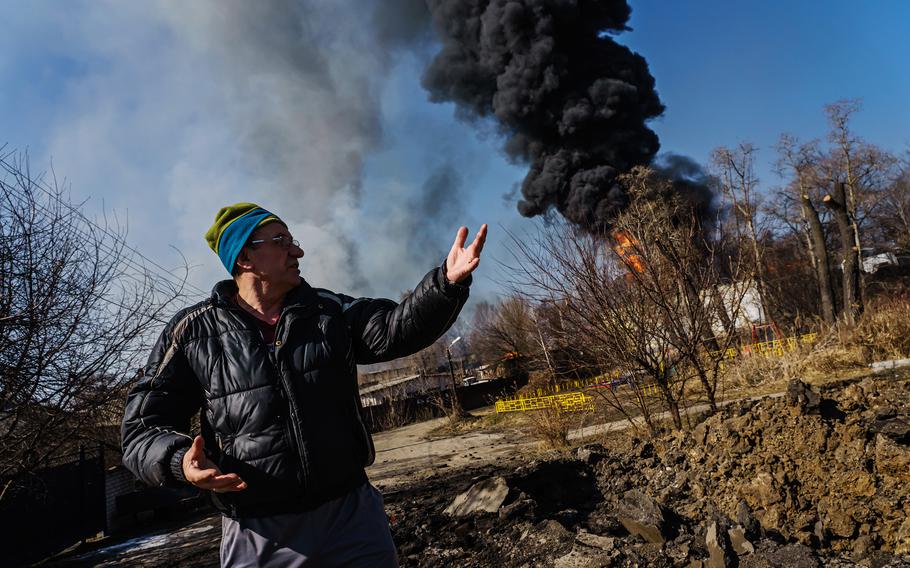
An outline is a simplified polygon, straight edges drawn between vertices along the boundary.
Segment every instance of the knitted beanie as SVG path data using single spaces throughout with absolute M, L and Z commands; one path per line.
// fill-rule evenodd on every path
M 279 217 L 253 203 L 241 202 L 221 208 L 216 215 L 214 223 L 205 234 L 205 238 L 209 246 L 219 257 L 228 272 L 232 273 L 237 258 L 250 235 L 258 227 L 272 221 L 283 223 Z

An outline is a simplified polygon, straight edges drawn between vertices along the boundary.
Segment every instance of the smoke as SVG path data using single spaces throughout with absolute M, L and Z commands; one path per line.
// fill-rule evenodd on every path
M 411 206 L 412 212 L 410 217 L 412 234 L 433 234 L 438 232 L 440 226 L 445 227 L 458 226 L 465 213 L 460 198 L 461 178 L 454 166 L 447 162 L 436 169 L 426 180 L 422 186 L 421 191 L 412 201 Z M 418 258 L 444 258 L 448 251 L 443 248 L 448 244 L 444 241 L 432 242 L 425 239 L 412 239 L 410 243 L 410 253 Z
M 668 152 L 659 155 L 651 166 L 656 174 L 672 181 L 672 186 L 675 192 L 683 197 L 696 213 L 702 226 L 707 229 L 713 226 L 715 210 L 714 198 L 715 194 L 711 188 L 717 186 L 717 180 L 703 169 L 701 165 L 689 157 Z
M 242 200 L 255 200 L 282 215 L 307 249 L 304 272 L 317 285 L 335 286 L 353 293 L 370 293 L 389 285 L 391 276 L 371 274 L 370 263 L 351 236 L 368 224 L 363 206 L 363 176 L 367 158 L 383 148 L 381 94 L 390 70 L 402 56 L 427 45 L 432 38 L 427 8 L 418 0 L 402 0 L 369 2 L 302 0 L 277 0 L 273 2 L 248 2 L 244 0 L 203 0 L 187 4 L 164 4 L 163 15 L 176 42 L 203 65 L 220 91 L 213 97 L 240 159 L 222 168 L 248 180 Z M 197 188 L 210 186 L 198 165 L 180 167 L 182 186 Z M 209 217 L 226 197 L 217 191 L 197 200 L 193 223 L 206 210 Z M 423 208 L 424 223 L 431 223 L 439 211 Z M 205 160 L 211 151 L 207 143 L 194 160 Z M 406 202 L 420 187 L 416 185 L 399 196 Z M 409 258 L 413 264 L 437 261 L 428 257 Z M 371 243 L 370 256 L 378 249 Z
M 466 120 L 494 119 L 505 139 L 504 150 L 512 160 L 531 166 L 521 186 L 520 214 L 527 216 L 541 215 L 554 208 L 572 222 L 593 230 L 606 229 L 615 215 L 627 205 L 627 196 L 616 177 L 638 165 L 649 165 L 659 149 L 658 137 L 646 124 L 664 111 L 645 59 L 611 38 L 626 29 L 631 10 L 625 0 L 429 0 L 430 11 L 443 46 L 424 73 L 423 83 L 433 101 L 453 101 L 459 117 Z M 679 190 L 702 203 L 707 198 L 694 176 L 678 179 Z M 676 173 L 681 158 L 673 157 L 665 173 Z
M 239 0 L 158 1 L 126 4 L 108 1 L 84 3 L 70 16 L 46 9 L 55 26 L 43 20 L 10 44 L 66 54 L 65 83 L 55 89 L 53 129 L 46 147 L 57 168 L 88 192 L 110 188 L 112 203 L 138 213 L 130 230 L 151 256 L 160 256 L 172 242 L 184 250 L 189 264 L 202 267 L 192 281 L 201 288 L 225 275 L 200 237 L 219 207 L 235 201 L 255 201 L 283 216 L 305 248 L 304 275 L 315 284 L 358 294 L 387 293 L 442 259 L 451 237 L 473 196 L 475 179 L 489 158 L 448 134 L 449 125 L 409 117 L 407 84 L 395 82 L 426 67 L 423 79 L 433 101 L 455 101 L 459 116 L 504 136 L 507 156 L 530 169 L 521 187 L 520 208 L 525 215 L 559 212 L 580 224 L 604 224 L 625 204 L 625 194 L 615 182 L 617 174 L 652 160 L 659 143 L 645 122 L 663 111 L 644 59 L 614 42 L 610 35 L 626 29 L 630 9 L 624 2 L 527 2 L 432 1 L 429 10 L 422 0 L 276 0 L 268 3 Z M 151 202 L 167 208 L 160 216 L 145 215 Z M 382 171 L 364 185 L 366 169 Z M 472 180 L 472 187 L 463 188 L 460 177 Z

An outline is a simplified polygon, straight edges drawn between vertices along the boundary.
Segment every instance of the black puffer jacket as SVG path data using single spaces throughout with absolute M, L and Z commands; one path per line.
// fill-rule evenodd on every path
M 207 452 L 224 472 L 237 472 L 249 488 L 233 493 L 211 494 L 217 507 L 231 517 L 259 516 L 306 510 L 342 495 L 366 481 L 364 469 L 375 457 L 371 435 L 361 420 L 356 365 L 385 361 L 411 354 L 431 344 L 451 326 L 468 297 L 468 285 L 448 283 L 441 267 L 430 272 L 401 304 L 379 299 L 358 299 L 313 288 L 304 282 L 287 295 L 277 327 L 273 346 L 265 343 L 253 317 L 231 302 L 237 287 L 231 279 L 217 284 L 210 298 L 177 314 L 166 326 L 128 399 L 122 429 L 123 463 L 147 484 L 164 485 L 184 481 L 180 463 L 190 443 L 190 419 L 201 409 L 201 426 Z

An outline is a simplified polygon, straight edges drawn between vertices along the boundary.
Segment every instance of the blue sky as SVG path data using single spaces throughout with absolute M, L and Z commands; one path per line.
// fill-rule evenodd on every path
M 805 139 L 822 138 L 827 130 L 822 106 L 840 99 L 861 98 L 864 110 L 856 116 L 855 130 L 868 140 L 894 150 L 907 149 L 910 139 L 910 3 L 899 1 L 848 2 L 843 0 L 790 2 L 730 2 L 711 0 L 672 3 L 650 0 L 633 3 L 632 32 L 622 36 L 624 42 L 647 58 L 667 112 L 652 125 L 661 137 L 663 149 L 685 153 L 704 163 L 714 147 L 749 140 L 762 149 L 762 156 L 770 162 L 773 144 L 782 132 L 789 131 Z M 766 162 L 762 177 L 766 188 L 779 183 Z
M 489 259 L 507 257 L 504 231 L 531 228 L 508 196 L 524 175 L 524 168 L 505 162 L 497 136 L 455 119 L 452 105 L 430 104 L 419 83 L 420 73 L 434 47 L 391 54 L 376 53 L 355 5 L 343 2 L 302 2 L 294 14 L 306 20 L 312 51 L 301 55 L 288 46 L 287 11 L 235 3 L 215 11 L 216 2 L 130 2 L 6 3 L 7 27 L 0 39 L 0 142 L 30 151 L 33 169 L 45 169 L 52 161 L 58 177 L 66 177 L 76 199 L 89 198 L 87 209 L 95 214 L 103 208 L 128 221 L 130 243 L 167 267 L 179 264 L 176 246 L 193 266 L 191 284 L 204 290 L 225 273 L 201 237 L 220 205 L 252 199 L 286 217 L 305 247 L 304 274 L 313 284 L 347 292 L 397 297 L 444 255 L 459 224 L 491 224 Z M 808 139 L 825 136 L 824 104 L 845 98 L 861 98 L 864 105 L 853 126 L 864 138 L 896 152 L 910 148 L 910 4 L 900 1 L 752 2 L 674 2 L 633 0 L 632 31 L 618 38 L 647 58 L 667 111 L 651 125 L 660 136 L 663 150 L 686 154 L 705 164 L 713 148 L 749 140 L 761 149 L 758 172 L 766 190 L 781 182 L 772 172 L 773 145 L 783 131 Z M 447 169 L 457 173 L 452 191 L 432 217 L 421 218 L 423 186 L 429 177 Z M 492 299 L 501 291 L 493 261 L 480 266 L 476 295 Z M 256 37 L 254 23 L 272 32 Z

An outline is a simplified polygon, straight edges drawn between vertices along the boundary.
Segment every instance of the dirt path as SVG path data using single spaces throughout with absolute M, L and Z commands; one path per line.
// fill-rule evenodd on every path
M 433 431 L 445 424 L 446 418 L 440 418 L 375 434 L 376 462 L 367 470 L 372 482 L 389 496 L 408 484 L 413 484 L 433 477 L 451 475 L 460 469 L 494 465 L 508 469 L 527 463 L 541 454 L 537 440 L 519 428 L 506 426 L 494 429 L 470 431 L 462 434 L 439 437 L 432 436 Z M 123 537 L 108 539 L 96 545 L 97 549 L 73 554 L 51 566 L 138 566 L 175 565 L 199 567 L 218 566 L 217 544 L 220 539 L 220 519 L 217 514 L 190 520 L 134 538 Z M 568 437 L 573 441 L 630 428 L 627 420 L 616 421 L 593 425 L 571 431 Z M 493 407 L 472 411 L 477 416 L 492 413 Z M 692 407 L 689 412 L 700 412 L 708 408 Z M 779 393 L 751 398 L 778 397 Z
M 500 430 L 486 431 L 479 430 L 446 437 L 431 437 L 431 433 L 445 423 L 448 418 L 439 418 L 375 434 L 376 461 L 367 471 L 372 483 L 384 491 L 392 491 L 404 484 L 411 483 L 469 466 L 479 466 L 494 463 L 501 464 L 513 460 L 526 461 L 539 453 L 537 440 L 518 429 L 505 427 Z M 571 430 L 567 438 L 574 442 L 599 435 L 627 430 L 630 426 L 628 420 L 622 419 Z M 706 411 L 710 408 L 705 404 L 691 407 L 687 412 L 694 414 Z M 782 392 L 750 397 L 753 401 L 766 397 L 776 398 L 782 396 Z M 471 412 L 479 416 L 494 412 L 492 407 Z M 669 417 L 668 411 L 654 414 L 655 420 L 661 420 Z M 732 399 L 718 405 L 723 406 L 743 399 Z
M 429 438 L 430 433 L 444 424 L 447 418 L 439 418 L 375 434 L 376 461 L 367 471 L 372 483 L 384 491 L 393 490 L 401 485 L 467 466 L 474 466 L 514 459 L 536 454 L 538 443 L 515 429 L 504 429 L 500 431 L 473 431 L 443 438 Z M 492 412 L 492 408 L 471 412 L 476 415 Z

